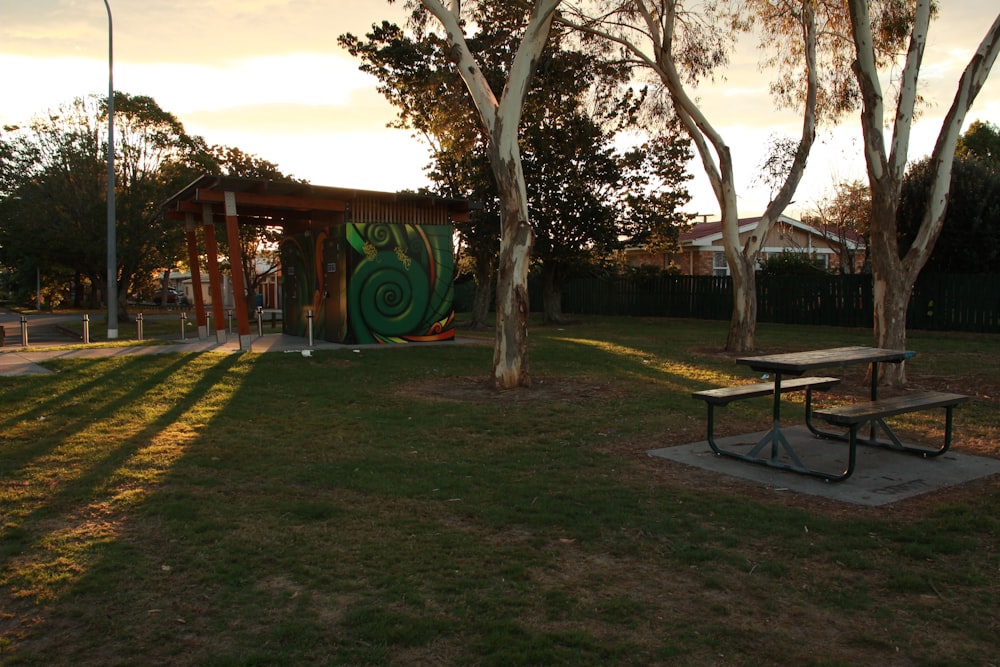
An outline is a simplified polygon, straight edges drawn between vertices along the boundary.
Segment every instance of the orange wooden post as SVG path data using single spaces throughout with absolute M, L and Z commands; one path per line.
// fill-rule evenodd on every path
M 207 260 L 210 283 L 210 290 L 212 302 L 213 322 L 218 343 L 225 343 L 227 339 L 225 321 L 220 269 L 218 259 L 218 248 L 213 221 L 213 215 L 211 206 L 206 204 L 203 208 L 203 217 Z
M 246 287 L 243 272 L 243 259 L 240 245 L 237 212 L 234 192 L 225 192 L 225 212 L 227 233 L 230 251 L 230 263 L 240 348 L 248 352 L 251 348 L 251 336 L 248 316 Z
M 194 220 L 194 216 L 188 212 L 186 216 L 186 236 L 192 287 L 199 339 L 207 338 L 207 316 L 205 311 L 204 296 L 202 291 L 198 245 Z

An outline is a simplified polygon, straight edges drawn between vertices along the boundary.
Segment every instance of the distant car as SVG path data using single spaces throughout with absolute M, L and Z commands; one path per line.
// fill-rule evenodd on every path
M 186 305 L 188 301 L 186 297 L 179 291 L 174 288 L 168 288 L 167 293 L 167 304 L 177 304 Z M 153 303 L 157 305 L 161 304 L 163 300 L 163 296 L 162 291 L 155 293 L 153 299 Z

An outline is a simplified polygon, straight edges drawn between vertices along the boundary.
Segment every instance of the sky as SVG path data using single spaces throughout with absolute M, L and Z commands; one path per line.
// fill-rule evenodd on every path
M 430 159 L 426 147 L 406 131 L 386 128 L 396 112 L 375 89 L 376 80 L 358 71 L 358 62 L 337 45 L 337 37 L 347 31 L 360 36 L 383 18 L 402 24 L 406 15 L 400 4 L 378 0 L 109 0 L 113 16 L 115 90 L 153 97 L 161 108 L 176 115 L 189 133 L 202 136 L 208 143 L 232 146 L 277 164 L 283 172 L 319 185 L 386 191 L 415 189 L 428 184 L 424 170 Z M 0 125 L 19 124 L 81 96 L 108 92 L 108 15 L 103 0 L 0 0 Z M 767 94 L 767 81 L 757 69 L 753 43 L 737 52 L 725 79 L 694 91 L 711 121 L 733 147 L 741 216 L 760 214 L 768 201 L 770 192 L 755 177 L 771 136 L 798 137 L 802 121 L 793 113 L 776 111 Z M 932 25 L 920 81 L 927 105 L 914 129 L 910 158 L 928 156 L 955 91 L 958 78 L 994 17 L 986 2 L 943 2 L 939 17 Z M 798 218 L 831 192 L 834 182 L 865 178 L 857 116 L 820 131 L 803 181 L 788 214 Z M 967 119 L 1000 123 L 1000 64 L 978 97 Z M 697 161 L 692 164 L 690 212 L 716 217 L 719 208 Z

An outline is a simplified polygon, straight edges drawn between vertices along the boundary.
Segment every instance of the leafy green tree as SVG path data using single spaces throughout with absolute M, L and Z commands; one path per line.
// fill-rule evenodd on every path
M 996 169 L 1000 169 L 1000 132 L 995 124 L 976 120 L 971 123 L 968 129 L 958 140 L 956 148 L 956 158 L 974 158 L 986 163 Z
M 956 157 L 952 170 L 948 205 L 940 235 L 923 270 L 942 273 L 1000 273 L 1000 171 L 988 162 L 970 157 Z M 900 254 L 904 256 L 914 241 L 917 229 L 915 223 L 924 217 L 931 185 L 935 177 L 934 165 L 928 157 L 910 166 L 902 184 L 898 213 L 898 224 L 900 232 Z
M 106 138 L 107 116 L 106 99 L 94 96 L 79 98 L 32 120 L 23 128 L 6 128 L 3 138 L 5 162 L 18 168 L 4 167 L 4 199 L 0 247 L 4 263 L 23 273 L 44 268 L 56 274 L 48 279 L 74 284 L 78 300 L 86 283 L 90 283 L 91 305 L 97 304 L 99 286 L 106 284 Z M 176 118 L 159 107 L 152 98 L 115 93 L 117 254 L 120 318 L 127 319 L 126 299 L 151 273 L 179 256 L 183 239 L 182 230 L 163 221 L 157 205 L 193 178 L 206 164 L 207 149 L 200 138 L 188 136 Z
M 915 234 L 905 253 L 900 253 L 898 219 L 901 191 L 908 159 L 910 133 L 918 100 L 918 80 L 935 5 L 934 0 L 920 0 L 904 6 L 904 23 L 909 29 L 909 47 L 897 75 L 893 77 L 898 87 L 894 105 L 887 105 L 882 88 L 884 77 L 874 45 L 881 27 L 878 13 L 864 0 L 848 0 L 856 61 L 853 69 L 862 98 L 861 122 L 864 138 L 868 177 L 872 195 L 872 222 L 870 238 L 874 300 L 874 339 L 879 348 L 905 349 L 907 311 L 913 285 L 930 256 L 944 223 L 957 141 L 966 116 L 986 81 L 1000 51 L 1000 12 L 987 30 L 958 81 L 954 99 L 947 112 L 930 159 L 934 176 L 928 192 L 927 205 L 921 218 L 915 222 Z M 882 377 L 891 386 L 905 383 L 904 364 L 891 366 Z M 892 118 L 891 143 L 886 141 L 887 113 Z

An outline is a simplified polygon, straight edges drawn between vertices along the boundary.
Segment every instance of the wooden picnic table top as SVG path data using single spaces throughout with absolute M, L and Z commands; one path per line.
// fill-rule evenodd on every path
M 910 351 L 858 346 L 843 347 L 738 358 L 736 363 L 748 366 L 757 372 L 776 372 L 794 374 L 799 374 L 812 369 L 844 364 L 863 363 L 900 363 L 916 354 Z

